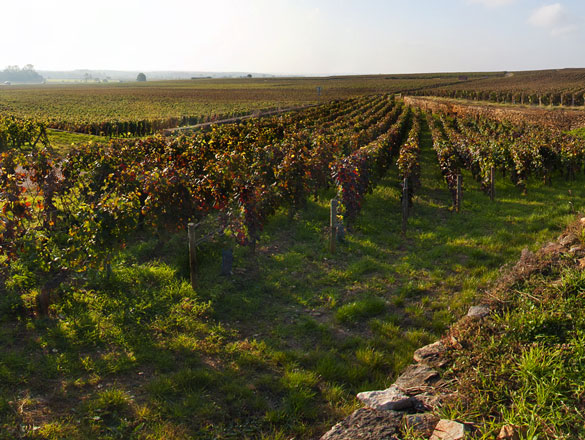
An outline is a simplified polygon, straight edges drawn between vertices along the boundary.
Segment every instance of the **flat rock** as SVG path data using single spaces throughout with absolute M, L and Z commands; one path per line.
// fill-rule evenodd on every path
M 440 418 L 430 413 L 423 413 L 421 414 L 410 414 L 404 416 L 404 423 L 407 429 L 413 434 L 418 437 L 422 437 L 427 438 L 431 436 Z
M 439 379 L 439 375 L 437 371 L 425 365 L 410 365 L 401 376 L 399 376 L 394 385 L 406 393 L 411 395 L 420 393 L 422 389 L 423 392 Z
M 506 425 L 501 428 L 500 432 L 495 440 L 520 440 L 521 436 L 524 437 L 526 433 L 527 429 L 525 427 L 521 427 L 514 425 Z
M 379 411 L 392 410 L 397 411 L 410 408 L 414 405 L 414 400 L 395 385 L 392 385 L 391 387 L 385 390 L 364 392 L 357 394 L 357 398 L 364 403 L 365 406 Z
M 412 397 L 414 404 L 414 409 L 420 412 L 429 411 L 434 411 L 440 408 L 445 400 L 453 396 L 453 393 L 444 394 L 439 392 L 423 392 L 425 393 L 418 394 Z
M 567 247 L 571 245 L 579 242 L 579 241 L 578 237 L 574 234 L 572 233 L 568 233 L 568 234 L 560 236 L 558 242 L 563 246 Z
M 543 252 L 549 254 L 559 254 L 564 250 L 563 246 L 556 242 L 550 242 L 543 248 Z
M 444 366 L 448 362 L 440 357 L 446 352 L 446 348 L 444 344 L 439 340 L 432 344 L 423 347 L 416 350 L 413 357 L 416 362 L 424 364 L 433 367 L 439 368 Z
M 467 314 L 467 317 L 474 319 L 480 319 L 490 314 L 491 313 L 491 309 L 487 306 L 483 305 L 480 305 L 476 306 L 472 306 L 469 310 Z
M 335 426 L 320 438 L 323 440 L 399 440 L 398 435 L 402 420 L 403 414 L 395 411 L 379 411 L 367 408 L 360 408 Z
M 435 428 L 430 439 L 431 440 L 461 440 L 465 438 L 465 425 L 451 420 L 442 419 L 438 423 Z

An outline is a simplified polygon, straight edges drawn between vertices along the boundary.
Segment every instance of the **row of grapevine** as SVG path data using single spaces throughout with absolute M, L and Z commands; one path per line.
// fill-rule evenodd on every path
M 401 181 L 408 180 L 408 205 L 412 207 L 412 198 L 414 194 L 420 187 L 420 144 L 421 122 L 421 113 L 419 109 L 413 117 L 412 125 L 406 142 L 401 146 L 397 163 L 399 173 Z
M 582 107 L 585 105 L 585 91 L 581 90 L 573 92 L 569 91 L 549 93 L 526 92 L 512 91 L 466 90 L 434 89 L 432 90 L 411 92 L 416 96 L 433 96 L 456 99 L 463 99 L 508 104 L 551 106 Z
M 392 158 L 396 153 L 407 126 L 409 113 L 406 109 L 401 112 L 396 123 L 391 126 L 389 130 L 374 139 L 366 145 L 356 150 L 352 154 L 337 161 L 333 167 L 333 178 L 340 194 L 342 203 L 345 209 L 345 217 L 349 223 L 354 222 L 360 210 L 365 196 L 371 189 L 376 180 L 390 164 Z
M 447 137 L 440 120 L 431 114 L 427 112 L 427 122 L 431 132 L 433 147 L 437 156 L 438 163 L 452 198 L 453 207 L 456 203 L 456 193 L 457 177 L 460 173 L 461 166 L 459 157 L 452 144 Z
M 346 185 L 339 172 L 346 163 L 344 150 L 348 144 L 357 149 L 350 155 L 351 172 L 360 179 L 366 179 L 365 188 L 372 187 L 374 169 L 384 169 L 407 123 L 401 106 L 385 95 L 366 99 L 360 98 L 283 116 L 249 121 L 245 123 L 214 127 L 210 130 L 176 138 L 153 137 L 136 140 L 113 140 L 107 145 L 89 144 L 77 147 L 64 158 L 56 159 L 48 149 L 26 154 L 13 148 L 2 155 L 0 162 L 0 259 L 5 263 L 0 271 L 0 283 L 12 264 L 28 265 L 28 270 L 37 274 L 41 284 L 67 273 L 82 271 L 103 263 L 110 249 L 138 229 L 151 228 L 182 229 L 190 222 L 212 217 L 231 233 L 239 243 L 254 245 L 268 217 L 281 206 L 294 210 L 302 207 L 307 197 L 333 184 L 343 189 Z M 355 126 L 366 133 L 355 140 Z
M 45 125 L 31 120 L 24 120 L 13 117 L 4 117 L 0 116 L 0 152 L 13 148 L 19 149 L 27 145 L 33 147 L 39 144 L 46 145 L 48 142 Z
M 439 163 L 450 189 L 454 189 L 454 177 L 461 167 L 469 170 L 485 192 L 489 192 L 492 169 L 498 169 L 509 175 L 513 183 L 526 192 L 528 178 L 532 176 L 539 177 L 550 183 L 555 172 L 571 178 L 585 167 L 585 140 L 569 135 L 557 130 L 546 129 L 528 125 L 516 125 L 500 122 L 486 118 L 453 118 L 445 114 L 429 117 L 429 124 L 433 135 L 434 147 L 438 155 Z

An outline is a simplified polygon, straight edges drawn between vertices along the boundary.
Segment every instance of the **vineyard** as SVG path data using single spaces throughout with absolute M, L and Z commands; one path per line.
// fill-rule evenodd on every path
M 207 216 L 217 215 L 239 243 L 254 246 L 267 218 L 283 205 L 294 211 L 302 207 L 307 197 L 333 184 L 338 187 L 345 205 L 348 222 L 355 220 L 364 196 L 395 153 L 409 119 L 409 111 L 389 97 L 375 97 L 341 102 L 285 117 L 261 120 L 234 126 L 221 126 L 191 136 L 169 139 L 157 137 L 136 141 L 116 141 L 99 148 L 92 144 L 73 150 L 58 164 L 47 149 L 24 156 L 20 152 L 21 136 L 15 136 L 15 148 L 4 152 L 2 166 L 4 228 L 0 243 L 5 258 L 10 260 L 17 248 L 29 248 L 33 253 L 30 260 L 34 262 L 50 248 L 59 254 L 44 256 L 59 263 L 42 276 L 49 283 L 63 272 L 91 262 L 80 260 L 82 254 L 98 256 L 111 243 L 124 239 L 124 233 L 146 225 L 180 230 L 189 222 L 200 221 Z M 38 194 L 24 191 L 26 181 L 35 182 Z M 38 223 L 48 227 L 51 233 L 36 234 Z M 25 134 L 34 128 L 24 124 L 20 129 Z M 66 242 L 48 243 L 52 239 L 66 238 Z M 86 248 L 88 242 L 96 245 L 94 252 Z M 71 267 L 63 266 L 65 261 L 73 263 Z M 64 250 L 75 255 L 63 255 Z
M 457 76 L 452 74 L 426 75 L 368 76 L 350 78 L 336 77 L 319 79 L 308 78 L 229 79 L 217 80 L 171 81 L 139 83 L 21 86 L 0 89 L 0 113 L 21 118 L 33 118 L 44 123 L 50 128 L 94 135 L 113 137 L 144 136 L 154 134 L 164 129 L 189 125 L 244 115 L 268 109 L 287 108 L 378 93 L 395 93 L 457 82 Z M 322 93 L 318 97 L 316 87 L 321 87 Z
M 421 96 L 434 96 L 509 104 L 539 106 L 550 106 L 581 107 L 585 106 L 585 69 L 564 69 L 557 70 L 518 72 L 510 72 L 503 76 L 483 78 L 474 81 L 417 91 L 413 94 Z
M 536 177 L 551 185 L 554 175 L 574 179 L 583 168 L 584 160 L 585 142 L 581 139 L 559 132 L 528 126 L 514 126 L 488 120 L 458 119 L 452 121 L 445 115 L 430 120 L 435 145 L 442 170 L 451 189 L 454 174 L 459 173 L 461 168 L 466 168 L 481 185 L 482 190 L 489 194 L 493 170 L 501 171 L 503 175 L 508 174 L 512 182 L 525 193 L 529 177 Z
M 175 137 L 153 136 L 79 145 L 62 154 L 55 153 L 45 132 L 51 121 L 0 117 L 0 339 L 7 350 L 0 355 L 0 437 L 66 438 L 314 438 L 356 407 L 355 393 L 387 385 L 408 362 L 414 350 L 442 333 L 480 291 L 497 277 L 499 266 L 517 257 L 521 249 L 553 237 L 584 200 L 585 140 L 556 129 L 434 110 L 385 92 L 341 99 L 283 115 L 223 125 Z M 331 235 L 339 244 L 335 254 L 328 248 L 329 200 L 340 202 L 335 222 L 345 234 Z M 197 227 L 197 281 L 188 281 L 194 265 L 188 259 L 187 224 Z M 218 267 L 227 253 L 235 260 L 222 277 Z
M 580 69 L 567 69 L 558 71 L 511 72 L 377 76 L 314 78 L 227 79 L 221 80 L 172 81 L 145 83 L 96 84 L 21 86 L 0 89 L 0 113 L 21 118 L 32 118 L 43 123 L 49 128 L 71 132 L 110 137 L 131 137 L 152 135 L 166 129 L 252 114 L 264 110 L 294 107 L 378 93 L 403 93 L 418 96 L 433 96 L 529 106 L 551 106 L 577 108 L 585 106 L 585 73 Z M 316 87 L 321 87 L 322 94 L 318 97 Z

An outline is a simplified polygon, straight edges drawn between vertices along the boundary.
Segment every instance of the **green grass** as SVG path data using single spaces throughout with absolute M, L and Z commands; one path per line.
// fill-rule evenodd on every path
M 58 152 L 65 153 L 70 150 L 72 145 L 90 142 L 101 143 L 107 142 L 108 138 L 100 136 L 96 136 L 83 134 L 59 131 L 51 129 L 47 129 L 47 133 L 50 145 Z
M 585 349 L 585 275 L 576 265 L 576 258 L 566 254 L 558 261 L 546 264 L 527 279 L 510 283 L 498 295 L 502 303 L 494 317 L 481 325 L 481 332 L 477 332 L 477 325 L 463 326 L 457 330 L 457 336 L 464 348 L 455 354 L 455 367 L 451 372 L 460 385 L 459 400 L 443 410 L 453 418 L 470 422 L 478 428 L 474 438 L 489 439 L 495 436 L 503 425 L 514 425 L 522 428 L 522 439 L 577 439 L 585 436 L 583 425 L 584 406 Z
M 585 199 L 584 177 L 570 183 L 558 178 L 551 187 L 532 181 L 526 196 L 501 178 L 496 183 L 497 199 L 493 204 L 465 174 L 463 211 L 458 215 L 450 210 L 449 198 L 426 130 L 423 134 L 422 184 L 405 237 L 401 235 L 399 188 L 395 166 L 368 197 L 358 221 L 334 256 L 327 249 L 328 194 L 310 202 L 291 221 L 284 210 L 274 217 L 264 230 L 255 256 L 247 249 L 236 246 L 234 276 L 220 277 L 221 248 L 234 245 L 227 238 L 203 245 L 198 249 L 199 277 L 197 290 L 190 288 L 186 240 L 183 235 L 136 236 L 115 258 L 109 279 L 105 273 L 87 273 L 88 288 L 65 291 L 54 306 L 55 320 L 5 320 L 0 326 L 0 439 L 28 434 L 28 438 L 265 438 L 314 438 L 357 407 L 356 392 L 387 387 L 409 362 L 415 349 L 438 338 L 499 275 L 499 266 L 516 260 L 524 246 L 533 249 L 556 236 L 572 217 L 570 201 L 580 210 Z
M 335 316 L 338 321 L 344 324 L 350 324 L 352 323 L 357 324 L 358 322 L 367 321 L 369 317 L 380 315 L 385 311 L 386 307 L 385 301 L 378 297 L 373 297 L 345 304 L 338 308 L 335 313 Z

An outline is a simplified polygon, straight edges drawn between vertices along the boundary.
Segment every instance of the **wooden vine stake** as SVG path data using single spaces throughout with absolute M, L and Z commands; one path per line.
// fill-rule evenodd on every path
M 491 167 L 490 174 L 490 197 L 491 201 L 494 201 L 495 195 L 495 167 Z
M 196 227 L 194 223 L 189 223 L 188 226 L 189 255 L 190 273 L 190 279 L 192 288 L 196 289 L 197 282 L 196 269 Z
M 407 223 L 409 213 L 408 182 L 408 178 L 405 178 L 403 181 L 402 207 L 402 233 L 406 235 Z
M 336 249 L 337 229 L 337 216 L 338 202 L 335 198 L 330 201 L 330 231 L 329 244 L 331 253 L 335 253 Z
M 457 175 L 457 184 L 456 203 L 456 212 L 460 212 L 462 201 L 462 175 L 458 174 L 460 175 Z

